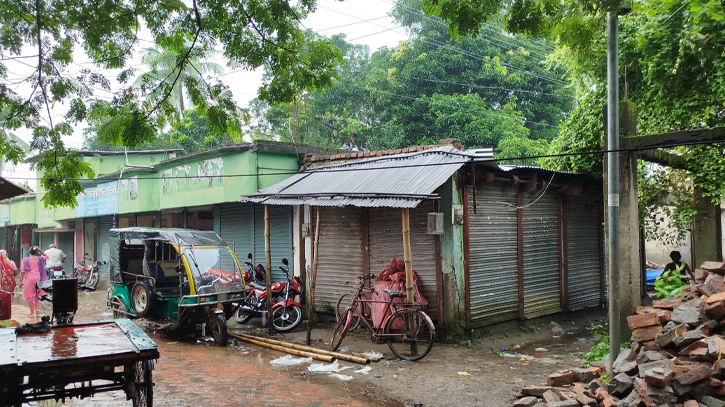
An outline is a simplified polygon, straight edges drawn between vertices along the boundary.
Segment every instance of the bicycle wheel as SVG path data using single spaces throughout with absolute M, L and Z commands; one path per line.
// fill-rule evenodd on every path
M 360 311 L 362 311 L 362 303 L 353 303 L 354 296 L 352 293 L 348 293 L 342 295 L 339 299 L 336 306 L 336 317 L 339 321 L 341 315 L 350 307 L 357 306 Z M 352 318 L 349 329 L 351 331 L 353 331 L 359 327 L 360 323 L 360 318 L 358 314 L 352 311 L 351 318 Z
M 350 327 L 351 319 L 353 313 L 352 309 L 347 309 L 342 316 L 338 321 L 333 332 L 333 335 L 330 341 L 330 350 L 334 352 L 338 349 L 342 341 L 346 335 Z
M 426 356 L 432 348 L 435 336 L 435 330 L 433 325 L 429 318 L 423 312 L 413 309 L 399 309 L 387 322 L 385 328 L 385 335 L 393 335 L 388 338 L 388 344 L 391 351 L 398 357 L 402 359 L 413 361 L 419 360 Z

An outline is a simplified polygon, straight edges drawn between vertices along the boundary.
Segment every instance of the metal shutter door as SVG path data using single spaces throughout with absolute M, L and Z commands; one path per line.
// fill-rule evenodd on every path
M 65 262 L 63 265 L 66 274 L 72 273 L 72 269 L 74 265 L 74 232 L 60 232 L 59 235 L 59 248 L 67 257 Z
M 243 268 L 246 269 L 242 263 L 247 260 L 247 255 L 254 252 L 254 247 L 253 243 L 254 237 L 254 209 L 252 204 L 231 203 L 221 205 L 220 214 L 220 236 L 234 251 Z
M 99 260 L 106 263 L 101 266 L 99 273 L 100 276 L 105 279 L 109 279 L 110 256 L 111 246 L 110 248 L 109 233 L 110 229 L 114 226 L 114 216 L 103 216 L 99 218 L 98 243 L 98 252 Z
M 292 259 L 292 210 L 290 206 L 280 206 L 270 205 L 270 237 L 271 251 L 272 281 L 284 281 L 286 278 L 279 267 L 283 265 L 282 258 Z M 265 245 L 264 205 L 254 205 L 254 260 L 255 264 L 261 264 L 266 266 Z
M 411 252 L 413 269 L 418 275 L 418 286 L 419 290 L 428 303 L 426 311 L 432 319 L 437 320 L 437 293 L 435 247 L 435 236 L 427 234 L 427 214 L 433 211 L 433 202 L 429 201 L 421 204 L 410 211 Z M 389 265 L 393 257 L 404 258 L 404 252 L 402 238 L 402 213 L 400 209 L 388 208 L 369 208 L 368 217 L 369 227 L 368 231 L 370 252 L 370 273 L 377 275 L 382 267 Z
M 603 235 L 603 221 L 599 203 L 580 197 L 569 197 L 566 204 L 567 230 L 568 277 L 569 291 L 569 303 L 570 309 L 577 309 L 585 307 L 599 305 L 601 298 L 601 257 L 600 246 Z
M 559 196 L 552 190 L 545 191 L 527 192 L 523 194 L 523 206 L 531 205 L 523 209 L 523 217 L 524 277 L 524 317 L 530 318 L 562 311 L 560 279 L 561 274 L 560 261 Z
M 356 207 L 321 207 L 320 212 L 320 228 L 318 262 L 315 295 L 315 308 L 327 312 L 333 312 L 340 296 L 353 290 L 344 284 L 349 281 L 353 286 L 355 277 L 363 273 L 361 226 L 361 209 Z M 315 224 L 314 219 L 311 226 L 314 231 Z M 312 212 L 316 214 L 316 208 L 312 208 Z
M 518 264 L 517 241 L 517 211 L 511 208 L 517 203 L 517 188 L 493 184 L 486 184 L 476 188 L 476 214 L 473 209 L 473 188 L 467 188 L 468 197 L 469 281 L 471 326 L 479 326 L 518 318 Z

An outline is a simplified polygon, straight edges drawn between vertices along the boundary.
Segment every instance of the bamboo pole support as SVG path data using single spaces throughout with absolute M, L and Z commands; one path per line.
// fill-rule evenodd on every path
M 303 357 L 310 357 L 314 359 L 323 361 L 328 362 L 333 362 L 335 358 L 331 356 L 310 352 L 303 351 L 269 343 L 245 337 L 244 336 L 232 333 L 229 333 L 228 335 L 241 340 L 247 342 L 260 346 Z
M 272 298 L 271 283 L 271 245 L 270 210 L 270 205 L 266 204 L 264 208 L 265 244 L 266 270 L 266 280 L 267 302 L 267 322 L 268 332 L 270 335 L 274 335 L 273 318 L 273 314 L 272 307 L 274 303 L 274 299 Z
M 370 360 L 366 358 L 337 352 L 333 352 L 326 350 L 303 345 L 286 342 L 244 334 L 238 334 L 242 337 L 289 348 L 304 351 L 311 352 L 331 356 L 337 359 L 362 364 L 366 364 L 370 363 Z
M 313 266 L 309 278 L 309 301 L 307 302 L 308 310 L 308 319 L 306 337 L 306 345 L 310 346 L 311 340 L 311 332 L 312 322 L 314 315 L 314 299 L 316 279 L 319 259 L 319 247 L 320 225 L 320 208 L 319 205 L 316 209 L 316 216 L 313 249 Z
M 406 282 L 406 298 L 407 302 L 414 302 L 413 274 L 411 254 L 410 232 L 409 221 L 409 208 L 402 208 L 402 227 L 403 241 Z

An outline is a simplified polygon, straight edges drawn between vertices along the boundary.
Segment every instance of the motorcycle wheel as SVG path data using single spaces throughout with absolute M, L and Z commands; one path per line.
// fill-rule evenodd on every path
M 274 321 L 272 321 L 274 328 L 278 331 L 285 332 L 293 329 L 302 321 L 302 312 L 301 307 L 293 304 L 287 306 L 285 311 L 285 306 L 279 306 L 273 309 L 272 317 Z
M 97 286 L 99 282 L 99 277 L 97 272 L 92 272 L 92 274 L 90 275 L 86 284 L 86 288 L 87 287 L 91 289 L 95 289 Z
M 149 311 L 151 306 L 152 294 L 150 288 L 146 282 L 139 282 L 134 285 L 132 289 L 131 296 L 132 307 L 135 312 L 137 317 L 141 318 L 146 316 Z
M 235 313 L 235 318 L 237 323 L 240 324 L 244 324 L 248 322 L 254 315 L 252 311 L 245 309 L 240 305 L 240 306 Z M 249 303 L 245 302 L 245 305 Z
M 213 314 L 210 318 L 209 323 L 215 342 L 222 346 L 226 346 L 228 341 L 228 336 L 227 325 L 226 320 L 222 314 Z

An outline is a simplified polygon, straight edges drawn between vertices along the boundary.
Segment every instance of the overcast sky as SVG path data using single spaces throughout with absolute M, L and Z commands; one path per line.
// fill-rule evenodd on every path
M 405 30 L 395 24 L 391 18 L 387 15 L 393 6 L 395 0 L 348 0 L 344 1 L 326 0 L 318 0 L 317 11 L 304 20 L 304 27 L 329 37 L 341 33 L 345 34 L 348 42 L 368 45 L 372 52 L 383 46 L 393 47 L 408 37 Z M 226 67 L 226 61 L 220 58 L 216 62 L 225 67 L 221 80 L 230 87 L 239 106 L 244 108 L 254 98 L 261 83 L 262 71 L 235 71 Z M 8 79 L 11 82 L 25 78 L 35 67 L 30 61 L 4 61 L 9 71 Z M 34 174 L 27 165 L 20 165 L 12 175 L 3 170 L 4 176 L 11 176 L 15 182 L 22 182 L 21 178 L 27 178 L 31 187 L 35 186 Z M 84 68 L 94 70 L 98 70 L 83 53 L 77 51 L 75 62 L 69 66 L 68 71 L 71 75 Z M 69 148 L 81 149 L 83 141 L 83 130 L 86 124 L 77 126 L 73 135 L 63 140 Z M 62 120 L 68 105 L 55 104 L 51 111 L 54 122 Z M 152 46 L 151 36 L 142 34 L 135 50 L 137 55 L 140 49 Z M 13 132 L 27 142 L 32 138 L 32 129 L 23 128 Z M 107 79 L 111 80 L 114 92 L 120 86 L 114 81 L 119 71 L 103 71 Z M 95 92 L 95 97 L 111 99 L 112 94 L 99 88 Z M 14 89 L 26 96 L 30 90 L 29 86 L 19 83 Z M 138 58 L 136 57 L 127 64 L 143 69 Z M 27 54 L 33 54 L 34 50 L 29 49 Z

